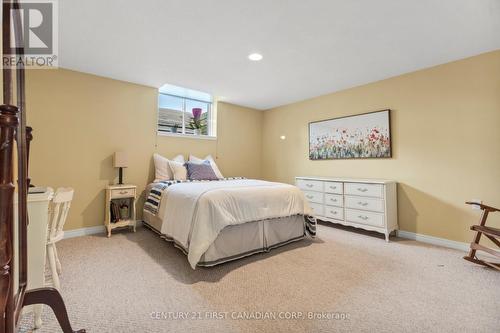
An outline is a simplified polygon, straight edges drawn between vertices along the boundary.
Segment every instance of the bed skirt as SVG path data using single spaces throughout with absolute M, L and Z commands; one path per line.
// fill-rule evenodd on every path
M 267 252 L 275 248 L 303 239 L 305 236 L 305 229 L 304 216 L 298 215 L 294 216 L 251 222 L 228 226 L 221 231 L 217 238 L 202 256 L 197 266 L 204 267 L 208 267 L 252 255 L 258 253 Z M 161 233 L 162 220 L 146 211 L 143 211 L 143 224 L 167 241 L 171 242 L 187 255 L 187 250 L 172 238 Z

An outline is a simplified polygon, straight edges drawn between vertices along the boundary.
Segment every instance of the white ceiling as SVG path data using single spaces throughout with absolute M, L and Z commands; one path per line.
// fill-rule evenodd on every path
M 60 0 L 59 5 L 60 63 L 61 67 L 155 87 L 168 83 L 212 93 L 231 103 L 262 109 L 266 109 L 459 59 L 500 48 L 500 0 L 244 0 Z M 264 59 L 259 62 L 250 62 L 246 57 L 253 52 L 263 53 Z

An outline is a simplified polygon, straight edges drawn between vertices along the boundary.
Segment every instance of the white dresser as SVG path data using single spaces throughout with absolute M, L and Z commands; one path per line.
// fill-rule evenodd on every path
M 379 232 L 385 234 L 385 239 L 389 242 L 389 234 L 393 231 L 398 229 L 397 214 L 397 199 L 396 182 L 387 180 L 311 177 L 296 177 L 296 185 L 302 190 L 312 209 L 316 218 L 320 220 Z

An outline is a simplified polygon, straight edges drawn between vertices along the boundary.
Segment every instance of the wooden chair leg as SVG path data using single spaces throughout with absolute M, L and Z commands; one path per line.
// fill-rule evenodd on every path
M 49 306 L 53 311 L 58 321 L 60 326 L 64 333 L 85 333 L 84 329 L 76 331 L 73 330 L 71 326 L 63 299 L 59 292 L 53 288 L 37 288 L 39 289 L 28 290 L 25 295 L 24 300 L 23 306 L 31 305 L 36 304 L 44 304 Z
M 480 218 L 479 224 L 480 226 L 484 226 L 486 222 L 488 215 L 488 210 L 483 210 L 483 211 Z M 473 250 L 472 245 L 468 254 L 464 259 L 468 260 L 468 258 L 473 259 L 475 259 L 476 249 L 474 249 Z M 473 242 L 471 244 L 475 243 L 478 244 L 479 244 L 482 234 L 481 232 L 476 232 Z M 470 260 L 468 261 L 473 261 L 471 260 Z
M 60 283 L 58 274 L 54 250 L 54 244 L 48 244 L 47 247 L 47 255 L 48 257 L 52 280 L 54 287 L 59 290 L 60 288 Z
M 500 262 L 491 262 L 477 257 L 475 252 L 480 251 L 485 252 L 494 257 L 500 258 L 500 251 L 488 247 L 480 244 L 480 239 L 483 234 L 500 248 L 500 241 L 496 238 L 499 238 L 500 234 L 498 229 L 485 226 L 489 212 L 500 212 L 500 209 L 485 205 L 471 202 L 465 202 L 468 204 L 478 206 L 482 211 L 479 223 L 480 224 L 471 226 L 471 230 L 476 231 L 474 238 L 470 245 L 470 250 L 468 254 L 464 259 L 484 266 L 500 270 Z

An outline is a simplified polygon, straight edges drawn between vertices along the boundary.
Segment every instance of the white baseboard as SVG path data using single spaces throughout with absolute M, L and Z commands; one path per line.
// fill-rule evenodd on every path
M 83 228 L 64 231 L 64 239 L 68 239 L 71 238 L 84 236 L 98 234 L 103 234 L 107 231 L 104 225 L 100 225 L 102 226 L 96 226 Z M 138 220 L 136 225 L 137 227 L 141 227 L 142 225 L 142 221 Z
M 470 243 L 466 243 L 430 236 L 406 231 L 398 230 L 397 232 L 397 236 L 402 238 L 419 241 L 425 243 L 444 247 L 454 249 L 468 253 L 470 249 Z M 492 255 L 488 254 L 489 253 L 480 252 L 478 257 L 493 261 L 498 263 L 498 259 Z
M 469 249 L 469 243 L 465 243 L 431 236 L 400 230 L 398 230 L 397 233 L 398 237 L 413 240 L 419 241 L 421 242 L 435 245 L 454 249 L 467 252 Z
M 104 225 L 100 226 L 96 226 L 83 228 L 64 231 L 64 239 L 72 238 L 77 237 L 90 235 L 97 234 L 105 233 L 106 229 L 105 229 Z

